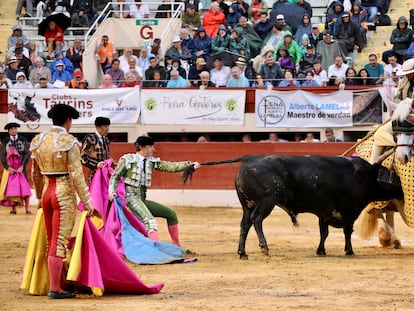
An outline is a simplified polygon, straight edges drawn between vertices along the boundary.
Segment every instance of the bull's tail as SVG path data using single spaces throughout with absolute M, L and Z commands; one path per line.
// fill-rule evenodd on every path
M 365 208 L 362 213 L 362 217 L 360 223 L 360 231 L 359 233 L 360 237 L 367 240 L 371 238 L 376 232 L 378 224 L 378 217 L 376 209 L 369 210 L 369 208 Z
M 183 171 L 181 178 L 184 187 L 186 182 L 189 180 L 191 181 L 193 173 L 194 173 L 195 169 L 193 164 L 189 164 Z M 234 163 L 241 162 L 245 157 L 246 156 L 242 157 L 236 158 L 231 159 L 215 161 L 205 162 L 200 164 L 204 166 L 208 166 L 222 164 Z

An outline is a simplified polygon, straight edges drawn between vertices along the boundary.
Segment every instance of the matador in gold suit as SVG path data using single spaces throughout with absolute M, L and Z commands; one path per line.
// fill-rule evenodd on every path
M 48 247 L 47 253 L 50 282 L 49 298 L 54 299 L 71 298 L 76 297 L 74 293 L 64 291 L 61 287 L 62 269 L 69 241 L 75 222 L 77 207 L 77 200 L 76 193 L 90 213 L 94 210 L 89 204 L 90 196 L 85 182 L 80 159 L 80 145 L 76 138 L 67 132 L 72 124 L 72 119 L 79 118 L 79 111 L 67 105 L 57 104 L 48 113 L 48 117 L 53 120 L 53 127 L 48 131 L 35 136 L 31 143 L 32 160 L 32 175 L 37 197 L 41 200 L 46 228 Z

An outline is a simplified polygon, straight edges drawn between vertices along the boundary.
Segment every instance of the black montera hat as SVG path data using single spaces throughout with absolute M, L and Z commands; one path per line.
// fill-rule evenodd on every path
M 79 117 L 79 112 L 74 108 L 68 105 L 64 104 L 57 104 L 52 107 L 48 112 L 47 116 L 52 119 L 57 119 L 55 118 L 61 119 L 67 117 L 65 118 L 78 119 Z
M 148 136 L 139 136 L 136 141 L 136 144 L 143 147 L 144 146 L 150 145 L 154 145 L 154 139 L 152 137 Z
M 95 122 L 95 126 L 110 125 L 111 123 L 109 118 L 105 117 L 96 117 Z
M 19 128 L 20 128 L 20 124 L 13 122 L 9 123 L 8 123 L 4 126 L 4 130 L 8 130 L 14 127 Z

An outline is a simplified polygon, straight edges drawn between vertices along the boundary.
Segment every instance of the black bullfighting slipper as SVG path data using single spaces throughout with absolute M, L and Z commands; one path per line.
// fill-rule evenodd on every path
M 191 249 L 186 249 L 185 251 L 185 255 L 188 256 L 196 256 L 197 254 L 197 253 L 190 250 Z
M 17 212 L 12 210 L 11 212 L 10 210 L 10 214 L 17 214 Z
M 63 292 L 49 291 L 48 294 L 48 298 L 51 299 L 64 299 L 75 298 L 76 296 L 76 294 L 71 292 Z

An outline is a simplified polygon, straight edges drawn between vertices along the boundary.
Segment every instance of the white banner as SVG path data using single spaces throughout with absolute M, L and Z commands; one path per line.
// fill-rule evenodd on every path
M 316 94 L 299 90 L 291 91 L 278 91 L 256 90 L 255 111 L 255 125 L 258 127 L 336 127 L 353 126 L 352 115 L 353 92 L 345 90 L 327 94 Z
M 142 103 L 141 112 L 141 119 L 143 124 L 158 124 L 213 125 L 244 125 L 245 98 L 245 90 L 227 90 L 223 89 L 215 90 L 201 90 L 197 89 L 191 90 L 165 89 L 161 89 L 157 91 L 143 89 L 141 92 Z
M 51 120 L 47 116 L 48 111 L 56 104 L 66 104 L 75 108 L 80 112 L 80 118 L 72 121 L 75 124 L 93 124 L 96 117 L 101 116 L 110 118 L 112 123 L 137 123 L 140 110 L 140 96 L 138 88 L 123 88 L 101 89 L 82 90 L 81 89 L 9 89 L 8 96 L 9 109 L 8 116 L 8 121 L 31 125 L 42 124 L 52 124 Z

